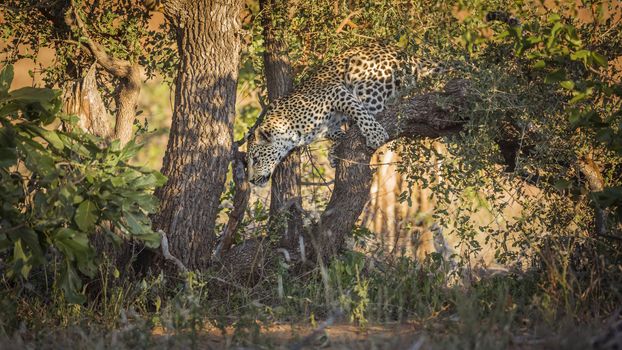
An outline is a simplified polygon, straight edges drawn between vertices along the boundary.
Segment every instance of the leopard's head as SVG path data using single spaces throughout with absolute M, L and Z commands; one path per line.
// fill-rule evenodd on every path
M 293 147 L 287 143 L 277 140 L 268 132 L 264 130 L 259 126 L 249 138 L 248 143 L 249 141 L 246 162 L 247 160 L 248 178 L 250 183 L 259 186 L 264 186 L 268 181 L 275 168 L 291 150 Z

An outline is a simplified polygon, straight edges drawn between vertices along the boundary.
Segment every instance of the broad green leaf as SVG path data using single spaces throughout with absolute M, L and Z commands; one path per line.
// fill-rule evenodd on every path
M 561 16 L 560 15 L 556 13 L 552 13 L 548 18 L 547 20 L 549 23 L 553 23 L 557 22 L 561 20 Z
M 158 233 L 152 232 L 148 233 L 140 236 L 139 239 L 148 247 L 154 249 L 159 247 L 161 242 L 161 237 Z
M 578 36 L 576 30 L 577 29 L 570 25 L 566 25 L 566 40 L 576 47 L 580 47 L 582 44 L 582 42 Z
M 82 231 L 87 232 L 91 230 L 98 219 L 96 204 L 89 200 L 84 200 L 78 207 L 75 214 L 74 219 L 77 225 Z
M 20 238 L 34 255 L 38 257 L 42 257 L 43 253 L 38 237 L 36 232 L 30 228 L 26 227 L 28 228 L 23 228 L 18 231 L 17 234 Z
M 50 145 L 59 150 L 64 150 L 64 144 L 60 137 L 59 137 L 57 132 L 50 130 L 45 129 L 41 127 L 34 125 L 28 125 L 24 127 L 46 140 Z
M 14 242 L 13 256 L 13 260 L 17 265 L 17 269 L 19 269 L 19 272 L 23 278 L 27 278 L 32 267 L 32 266 L 29 262 L 30 258 L 25 252 L 23 248 L 22 241 L 19 239 Z
M 110 181 L 114 188 L 115 187 L 124 187 L 126 184 L 125 180 L 121 177 L 115 177 L 117 176 L 110 178 Z
M 84 303 L 86 299 L 84 295 L 79 292 L 82 286 L 82 282 L 80 278 L 75 270 L 71 264 L 67 259 L 65 263 L 61 270 L 59 284 L 64 293 L 65 298 L 69 303 L 80 304 Z
M 56 169 L 54 160 L 49 153 L 45 152 L 45 149 L 42 150 L 40 145 L 33 141 L 21 138 L 21 142 L 17 142 L 17 147 L 23 157 L 24 157 L 27 168 L 36 173 L 38 173 L 46 177 L 55 173 Z
M 563 24 L 560 22 L 556 22 L 553 27 L 547 41 L 546 46 L 547 49 L 551 49 L 556 41 L 557 37 L 557 35 L 563 27 Z
M 545 61 L 543 60 L 539 60 L 535 63 L 534 63 L 532 67 L 536 69 L 540 69 L 545 67 L 546 65 Z
M 13 80 L 14 74 L 14 69 L 12 65 L 8 65 L 4 67 L 3 68 L 1 72 L 0 70 L 0 100 L 8 95 L 8 91 Z
M 129 231 L 132 235 L 140 235 L 145 234 L 148 230 L 144 224 L 139 218 L 130 212 L 124 212 L 123 216 L 128 227 Z
M 602 55 L 599 54 L 599 53 L 592 51 L 591 53 L 591 57 L 596 64 L 602 67 L 607 67 L 608 65 L 607 58 Z

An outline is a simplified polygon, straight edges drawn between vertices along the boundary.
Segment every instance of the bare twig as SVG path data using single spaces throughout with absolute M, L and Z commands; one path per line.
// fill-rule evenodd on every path
M 171 254 L 169 250 L 169 246 L 168 239 L 166 233 L 162 230 L 158 230 L 158 232 L 161 236 L 161 248 L 163 255 L 165 259 L 173 262 L 181 272 L 185 274 L 189 271 L 188 270 L 182 262 L 176 257 Z
M 360 9 L 350 13 L 340 24 L 336 30 L 336 34 L 342 32 L 346 25 L 349 25 L 353 29 L 359 27 L 350 19 L 361 12 L 361 10 Z

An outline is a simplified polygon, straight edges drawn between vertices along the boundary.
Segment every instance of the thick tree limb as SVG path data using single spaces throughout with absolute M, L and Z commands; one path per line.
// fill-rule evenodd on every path
M 189 271 L 188 270 L 182 262 L 176 257 L 170 253 L 169 247 L 168 238 L 165 232 L 161 230 L 158 230 L 159 235 L 160 233 L 161 239 L 161 248 L 163 256 L 166 260 L 173 262 L 181 273 L 186 273 Z
M 334 189 L 330 200 L 319 221 L 312 229 L 313 248 L 325 258 L 336 255 L 342 249 L 345 236 L 351 231 L 368 200 L 373 173 L 369 163 L 374 151 L 368 148 L 364 139 L 357 127 L 352 127 L 337 147 L 337 156 L 341 159 L 336 170 Z M 389 141 L 402 137 L 438 137 L 459 132 L 465 121 L 461 119 L 461 111 L 467 110 L 469 101 L 474 99 L 469 94 L 469 83 L 464 80 L 457 80 L 447 83 L 444 92 L 432 92 L 406 99 L 382 112 L 377 118 L 389 135 Z M 311 252 L 309 257 L 313 257 L 315 253 Z

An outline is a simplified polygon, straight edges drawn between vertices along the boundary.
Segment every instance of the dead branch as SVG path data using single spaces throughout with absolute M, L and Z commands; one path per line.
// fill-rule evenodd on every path
M 166 233 L 162 230 L 158 230 L 159 235 L 160 233 L 161 239 L 161 248 L 163 255 L 163 257 L 167 260 L 172 261 L 176 266 L 180 272 L 184 273 L 184 274 L 188 272 L 188 270 L 184 264 L 176 257 L 174 256 L 170 253 L 168 239 Z
M 236 145 L 232 162 L 235 191 L 233 202 L 233 210 L 229 213 L 228 220 L 221 234 L 220 242 L 217 247 L 213 257 L 218 261 L 222 258 L 222 254 L 226 253 L 233 243 L 233 237 L 243 219 L 245 210 L 248 204 L 250 196 L 250 187 L 245 173 L 244 158 L 245 154 L 237 150 L 237 145 Z
M 352 12 L 340 23 L 340 24 L 336 30 L 336 34 L 342 32 L 346 25 L 350 26 L 353 30 L 354 29 L 358 27 L 358 25 L 351 21 L 352 17 L 353 17 L 361 12 L 361 10 L 357 10 Z

